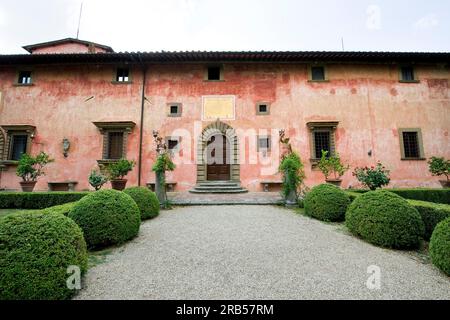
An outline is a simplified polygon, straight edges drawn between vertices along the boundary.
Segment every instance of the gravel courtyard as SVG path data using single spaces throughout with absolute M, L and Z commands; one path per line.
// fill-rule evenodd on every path
M 348 234 L 342 225 L 324 223 L 305 217 L 285 208 L 273 206 L 200 206 L 196 207 L 180 207 L 164 212 L 157 218 L 143 223 L 138 237 L 108 254 L 103 262 L 89 269 L 80 292 L 74 299 L 450 299 L 450 279 L 424 260 L 416 253 L 388 250 L 372 246 Z M 371 264 L 381 268 L 381 288 L 377 290 L 367 289 L 366 282 L 369 277 L 367 269 Z

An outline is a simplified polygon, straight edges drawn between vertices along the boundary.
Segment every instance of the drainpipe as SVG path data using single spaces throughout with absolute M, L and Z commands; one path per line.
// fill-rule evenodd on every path
M 142 161 L 142 157 L 143 137 L 144 115 L 145 97 L 146 75 L 147 70 L 146 66 L 142 63 L 142 59 L 141 61 L 143 78 L 142 85 L 141 107 L 140 122 L 140 130 L 139 145 L 139 149 L 138 170 L 138 186 L 141 186 L 141 181 Z

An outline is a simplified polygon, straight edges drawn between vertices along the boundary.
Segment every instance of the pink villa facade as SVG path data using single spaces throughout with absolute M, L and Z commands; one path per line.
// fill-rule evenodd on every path
M 324 182 L 324 177 L 316 167 L 318 151 L 325 149 L 338 154 L 351 168 L 342 178 L 344 188 L 360 186 L 351 173 L 354 167 L 373 166 L 380 160 L 391 172 L 391 187 L 440 187 L 439 178 L 430 175 L 426 160 L 432 156 L 450 157 L 450 102 L 449 97 L 450 53 L 292 52 L 202 52 L 114 53 L 111 48 L 72 39 L 23 47 L 32 54 L 0 56 L 0 159 L 1 173 L 0 188 L 20 191 L 19 178 L 15 173 L 17 156 L 23 151 L 33 154 L 44 151 L 56 160 L 46 167 L 46 176 L 40 178 L 34 190 L 48 190 L 48 182 L 76 181 L 76 191 L 89 189 L 88 176 L 92 169 L 121 157 L 137 161 L 137 165 L 127 177 L 129 186 L 146 184 L 154 181 L 153 165 L 156 157 L 152 131 L 156 130 L 167 140 L 177 166 L 166 178 L 176 183 L 175 191 L 188 191 L 204 180 L 234 180 L 250 191 L 263 191 L 263 182 L 281 180 L 277 171 L 280 157 L 278 131 L 285 130 L 294 150 L 300 154 L 305 167 L 306 185 L 311 186 Z M 228 156 L 223 166 L 207 163 L 208 144 L 220 133 L 227 137 L 224 144 Z M 71 144 L 64 156 L 63 139 Z

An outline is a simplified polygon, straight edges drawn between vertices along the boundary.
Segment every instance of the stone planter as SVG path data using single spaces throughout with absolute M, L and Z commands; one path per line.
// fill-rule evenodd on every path
M 159 201 L 162 206 L 164 206 L 167 200 L 166 190 L 165 189 L 165 185 L 162 185 L 162 181 L 165 181 L 165 173 L 163 172 L 156 172 L 155 175 L 155 192 Z
M 124 190 L 127 182 L 127 179 L 113 179 L 115 180 L 111 180 L 111 185 L 113 189 L 121 191 Z
M 32 192 L 37 182 L 38 181 L 21 181 L 20 184 L 23 192 Z
M 450 180 L 439 180 L 439 181 L 441 184 L 443 188 L 450 188 Z
M 285 204 L 287 207 L 296 206 L 297 204 L 297 192 L 296 194 L 295 190 L 292 190 L 286 198 L 285 200 Z
M 334 185 L 338 187 L 340 187 L 342 182 L 342 180 L 338 179 L 328 179 L 327 178 L 326 183 Z

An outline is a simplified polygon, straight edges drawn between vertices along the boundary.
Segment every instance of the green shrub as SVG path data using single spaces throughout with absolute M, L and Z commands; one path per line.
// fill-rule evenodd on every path
M 132 161 L 125 159 L 121 159 L 116 162 L 109 164 L 106 166 L 106 170 L 108 173 L 109 177 L 111 180 L 118 179 L 122 179 L 133 169 L 135 165 L 135 161 L 131 160 Z
M 317 165 L 321 172 L 324 174 L 325 180 L 329 181 L 328 180 L 329 175 L 332 174 L 334 179 L 337 180 L 341 178 L 349 168 L 349 166 L 342 163 L 339 154 L 329 155 L 329 151 L 322 150 L 321 158 Z
M 77 202 L 72 202 L 68 203 L 43 209 L 40 211 L 43 213 L 56 213 L 61 214 L 65 216 L 68 216 L 69 213 L 76 203 Z
M 159 214 L 160 204 L 155 193 L 144 187 L 131 187 L 126 189 L 122 191 L 129 195 L 135 201 L 139 208 L 142 220 L 143 220 L 155 217 Z
M 385 168 L 379 161 L 376 166 L 360 168 L 355 168 L 353 174 L 357 179 L 359 181 L 365 186 L 369 188 L 370 190 L 374 190 L 382 187 L 389 184 L 390 180 L 389 175 L 390 171 Z
M 365 193 L 357 197 L 349 207 L 345 217 L 347 228 L 354 234 L 375 245 L 399 249 L 417 247 L 424 232 L 424 225 L 418 211 L 403 198 L 395 194 L 385 190 L 378 190 Z
M 66 272 L 69 266 L 78 266 L 83 274 L 87 268 L 87 253 L 86 244 L 81 229 L 70 219 L 60 214 L 27 213 L 23 212 L 9 215 L 0 220 L 0 300 L 9 299 L 19 300 L 26 299 L 41 299 L 45 300 L 68 299 L 75 292 L 67 288 L 66 281 L 70 275 Z
M 445 273 L 450 276 L 450 217 L 445 220 L 440 222 L 436 227 L 431 237 L 429 250 L 431 259 L 434 265 L 441 269 Z
M 94 249 L 116 244 L 120 244 L 134 237 L 138 234 L 141 219 L 138 206 L 134 200 L 127 194 L 116 190 L 102 190 L 90 194 L 76 203 L 70 211 L 69 216 L 80 226 L 83 231 L 88 247 Z
M 279 171 L 283 177 L 282 189 L 282 193 L 285 198 L 288 198 L 291 192 L 295 192 L 296 196 L 299 187 L 302 183 L 305 178 L 304 167 L 300 157 L 296 152 L 292 152 L 284 156 L 279 167 Z
M 437 203 L 450 204 L 450 189 L 443 189 L 421 188 L 403 188 L 401 189 L 385 189 L 391 192 L 395 193 L 406 199 L 418 200 Z M 351 191 L 353 192 L 364 193 L 370 190 L 359 190 L 355 189 Z
M 435 157 L 433 156 L 428 162 L 429 166 L 429 170 L 432 174 L 434 176 L 439 176 L 443 175 L 445 176 L 447 181 L 449 180 L 450 172 L 450 160 L 448 160 L 442 157 Z
M 89 194 L 89 192 L 0 192 L 0 209 L 41 209 L 63 204 L 65 203 L 78 201 L 85 196 Z
M 440 204 L 433 203 L 429 202 L 414 200 L 408 200 L 409 203 L 417 209 L 421 216 L 425 226 L 425 230 L 424 239 L 429 240 L 437 224 L 442 221 L 450 217 L 450 205 Z
M 305 214 L 323 221 L 343 221 L 344 219 L 346 210 L 350 202 L 349 197 L 339 188 L 330 184 L 321 184 L 311 189 L 311 190 L 306 196 L 304 202 Z
M 44 152 L 40 152 L 39 154 L 34 157 L 28 154 L 24 153 L 21 156 L 18 162 L 18 165 L 16 169 L 16 175 L 22 178 L 23 181 L 36 181 L 39 176 L 45 175 L 43 168 L 49 163 L 53 162 L 54 160 L 49 158 L 51 157 Z

